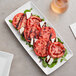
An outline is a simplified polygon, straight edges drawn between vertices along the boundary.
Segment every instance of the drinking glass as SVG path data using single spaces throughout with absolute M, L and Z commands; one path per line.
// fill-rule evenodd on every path
M 68 0 L 52 0 L 51 4 L 51 8 L 54 12 L 59 14 L 63 13 L 67 10 L 68 6 Z

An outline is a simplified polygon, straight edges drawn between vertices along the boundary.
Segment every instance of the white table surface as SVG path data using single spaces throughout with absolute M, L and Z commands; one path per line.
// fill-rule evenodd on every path
M 4 21 L 5 18 L 15 10 L 26 2 L 30 0 L 0 0 L 0 50 L 2 50 L 6 52 L 12 53 L 14 54 L 14 58 L 10 72 L 10 76 L 46 76 L 42 71 L 31 58 L 23 48 L 16 38 L 15 37 L 11 31 L 7 26 L 5 22 Z M 76 40 L 73 35 L 69 27 L 69 25 L 76 22 L 76 0 L 69 0 L 69 7 L 68 9 L 64 14 L 58 15 L 54 13 L 50 10 L 50 4 L 51 0 L 33 0 L 34 2 L 38 7 L 44 14 L 47 18 L 53 25 L 60 34 L 65 41 L 69 46 L 73 52 L 74 54 L 74 56 L 66 63 L 54 72 L 48 76 L 75 76 L 76 74 Z

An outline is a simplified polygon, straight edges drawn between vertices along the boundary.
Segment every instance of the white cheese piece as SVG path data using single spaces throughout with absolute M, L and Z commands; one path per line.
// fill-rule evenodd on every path
M 33 45 L 33 37 L 31 40 L 31 45 Z
M 44 24 L 44 21 L 40 22 L 41 29 Z
M 24 31 L 24 27 L 23 27 L 19 30 L 20 32 L 21 35 Z
M 48 63 L 49 64 L 51 64 L 53 62 L 53 58 L 51 58 Z
M 38 39 L 35 38 L 34 41 L 36 42 Z
M 51 38 L 52 44 L 55 40 L 55 39 L 54 37 L 52 40 Z
M 47 62 L 49 60 L 50 56 L 48 54 L 47 58 Z
M 56 38 L 56 42 L 58 42 L 58 38 Z
M 31 16 L 31 12 L 26 12 L 27 19 Z

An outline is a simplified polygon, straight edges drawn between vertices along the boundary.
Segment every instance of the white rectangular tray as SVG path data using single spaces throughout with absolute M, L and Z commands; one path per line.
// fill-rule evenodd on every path
M 47 75 L 53 72 L 54 71 L 66 62 L 66 61 L 61 62 L 63 63 L 58 62 L 57 65 L 52 68 L 46 67 L 48 68 L 45 68 L 41 65 L 43 64 L 39 62 L 39 60 L 38 55 L 37 57 L 33 51 L 30 51 L 33 49 L 31 48 L 27 45 L 26 44 L 25 42 L 21 40 L 19 32 L 17 31 L 9 21 L 11 19 L 12 21 L 13 18 L 17 13 L 24 12 L 25 9 L 28 9 L 33 8 L 32 13 L 35 14 L 39 15 L 40 17 L 45 19 L 45 20 L 49 25 L 55 29 L 54 27 L 52 25 L 40 11 L 35 5 L 35 4 L 30 1 L 26 3 L 15 11 L 6 18 L 5 21 L 9 27 L 16 37 L 21 44 L 28 53 L 32 58 L 38 65 L 43 71 L 46 75 Z M 67 54 L 66 58 L 68 61 L 73 55 L 72 51 L 71 51 L 67 45 L 65 43 L 57 32 L 58 31 L 54 30 L 56 31 L 57 38 L 58 36 L 64 43 L 65 48 L 66 47 L 68 51 L 68 56 Z
M 13 54 L 8 53 L 0 51 L 0 76 L 9 76 L 10 69 L 13 57 Z

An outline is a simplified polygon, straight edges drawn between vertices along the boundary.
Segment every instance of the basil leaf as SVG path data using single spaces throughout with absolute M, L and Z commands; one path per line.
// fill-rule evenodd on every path
M 33 48 L 33 45 L 32 45 L 28 42 L 26 42 L 26 45 L 30 45 L 28 46 Z
M 24 37 L 21 35 L 21 39 L 24 41 L 26 41 Z
M 44 60 L 45 60 L 46 57 L 40 57 L 40 56 L 37 58 Z
M 68 60 L 64 57 L 66 57 L 68 53 L 66 48 L 65 51 L 64 55 L 63 55 L 61 60 L 59 61 L 62 62 L 63 60 L 66 61 Z
M 53 63 L 50 65 L 47 66 L 50 68 L 54 67 L 54 66 L 58 63 Z
M 27 12 L 31 12 L 32 8 L 28 10 L 27 8 L 24 12 L 24 14 Z
M 59 42 L 63 44 L 65 43 L 63 42 L 58 38 L 57 37 L 58 41 Z
M 68 61 L 67 60 L 64 56 L 62 57 L 64 61 Z
M 42 62 L 43 67 L 45 67 L 45 69 L 48 65 L 45 61 L 44 59 Z
M 15 29 L 18 31 L 18 29 L 16 27 Z
M 40 16 L 35 14 L 32 14 L 32 16 L 36 16 L 40 18 Z M 44 21 L 44 19 L 41 19 L 41 21 Z
M 54 67 L 57 63 L 58 61 L 58 57 L 57 59 L 56 57 L 50 65 L 48 64 L 49 69 L 50 68 Z
M 44 21 L 44 19 L 40 19 L 43 21 Z
M 39 15 L 33 14 L 31 15 L 34 16 L 41 17 Z
M 33 45 L 29 44 L 30 45 L 28 46 L 33 48 Z
M 67 53 L 68 55 L 67 49 L 65 49 L 64 57 L 66 57 Z
M 45 60 L 46 57 L 39 57 L 41 56 L 37 57 L 41 60 L 39 61 L 42 61 L 43 68 L 44 66 L 45 68 L 49 65 L 48 64 Z
M 21 39 L 24 41 L 26 41 L 26 46 L 27 45 L 30 45 L 28 46 L 33 48 L 33 44 L 32 46 L 29 42 L 28 43 L 25 39 L 23 35 L 21 35 Z
M 63 56 L 61 60 L 59 61 L 62 62 L 63 60 L 66 61 L 68 60 Z
M 40 55 L 38 58 L 41 59 Z
M 12 20 L 9 20 L 10 23 L 12 23 Z
M 64 60 L 62 59 L 59 61 L 62 62 Z
M 28 41 L 27 43 L 26 41 L 26 45 L 29 45 Z

